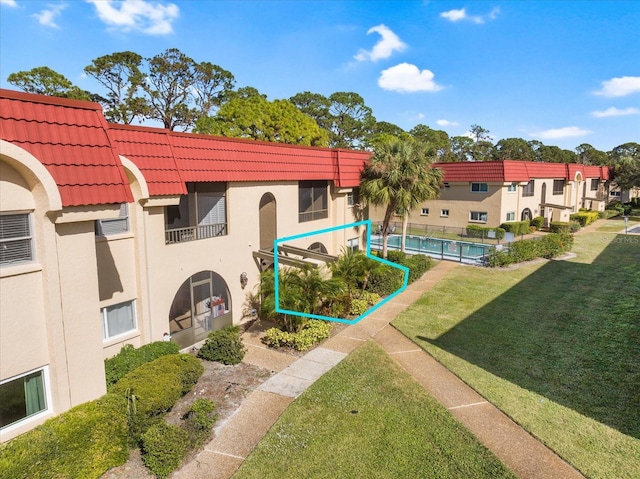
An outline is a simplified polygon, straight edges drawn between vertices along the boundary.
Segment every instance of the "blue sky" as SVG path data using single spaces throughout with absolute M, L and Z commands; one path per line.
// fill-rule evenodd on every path
M 407 130 L 420 123 L 445 131 L 451 136 L 464 135 L 473 123 L 489 130 L 494 142 L 502 138 L 517 137 L 571 149 L 585 142 L 604 151 L 630 141 L 640 142 L 640 2 L 623 0 L 557 1 L 367 1 L 282 1 L 46 0 L 0 0 L 0 87 L 13 88 L 5 80 L 10 73 L 47 65 L 84 89 L 100 93 L 98 83 L 83 75 L 83 68 L 99 56 L 130 49 L 148 58 L 174 46 L 197 61 L 210 61 L 232 72 L 239 86 L 253 86 L 273 100 L 306 91 L 328 95 L 337 91 L 359 92 L 378 120 L 391 122 Z

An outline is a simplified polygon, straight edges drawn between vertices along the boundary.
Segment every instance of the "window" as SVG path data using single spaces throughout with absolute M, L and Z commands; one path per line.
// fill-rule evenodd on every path
M 554 180 L 553 185 L 553 195 L 559 195 L 563 194 L 564 186 L 564 180 Z
M 487 221 L 487 212 L 470 211 L 470 221 L 478 222 L 482 222 L 486 223 Z
M 488 184 L 486 183 L 471 183 L 471 191 L 474 192 L 488 192 Z
M 328 200 L 327 181 L 299 181 L 299 222 L 305 222 L 319 219 L 328 218 Z
M 517 183 L 514 182 L 507 186 L 507 192 L 514 193 L 512 192 L 517 192 Z
M 619 190 L 614 190 L 610 191 L 610 196 L 615 197 L 620 197 L 621 195 L 621 191 Z
M 449 209 L 442 209 L 441 212 L 440 216 L 443 217 L 449 217 Z
M 181 195 L 179 205 L 167 206 L 165 210 L 165 240 L 166 244 L 197 240 L 227 235 L 226 194 L 226 183 L 220 182 L 209 182 L 205 183 L 187 183 L 188 195 Z
M 0 428 L 3 428 L 47 409 L 47 401 L 45 385 L 45 370 L 40 370 L 35 372 L 29 373 L 18 378 L 11 379 L 0 384 Z
M 449 182 L 444 182 L 443 185 L 445 189 L 449 189 L 450 187 L 450 186 Z
M 105 219 L 96 221 L 96 235 L 100 236 L 104 236 L 125 233 L 129 231 L 129 226 L 128 203 L 121 203 L 118 218 L 112 219 Z
M 525 197 L 529 197 L 534 195 L 534 189 L 535 187 L 534 180 L 530 180 L 527 184 L 523 189 L 522 196 Z
M 359 204 L 360 201 L 359 196 L 359 188 L 354 188 L 352 191 L 347 194 L 347 205 L 349 206 L 353 206 Z
M 103 335 L 103 340 L 107 340 L 114 337 L 136 329 L 135 306 L 135 300 L 107 307 L 101 308 L 101 312 Z
M 15 214 L 4 214 L 0 215 L 0 266 L 10 265 L 25 262 L 33 261 L 33 247 L 30 214 L 26 213 L 17 213 Z
M 590 188 L 591 191 L 597 191 L 599 186 L 599 179 L 595 178 L 596 179 L 591 179 L 591 183 Z
M 429 214 L 429 208 L 421 208 L 421 216 L 428 216 Z
M 506 221 L 515 221 L 515 212 L 507 212 L 506 217 Z

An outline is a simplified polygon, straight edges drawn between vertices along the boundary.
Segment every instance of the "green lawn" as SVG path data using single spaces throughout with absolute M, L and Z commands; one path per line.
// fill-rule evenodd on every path
M 511 270 L 493 270 L 462 266 L 455 270 L 394 321 L 394 325 L 590 478 L 639 478 L 640 471 L 640 237 L 599 233 L 576 235 L 574 251 L 579 255 L 571 261 L 548 261 Z
M 462 479 L 516 478 L 513 474 L 463 427 L 432 397 L 371 340 L 355 351 L 293 402 L 235 474 L 233 479 L 250 478 L 380 478 Z
M 602 232 L 606 232 L 619 233 L 624 232 L 625 228 L 624 220 L 620 217 L 616 217 L 608 220 L 604 222 L 604 224 L 598 227 L 596 231 Z M 628 220 L 628 228 L 630 229 L 640 224 L 638 221 Z

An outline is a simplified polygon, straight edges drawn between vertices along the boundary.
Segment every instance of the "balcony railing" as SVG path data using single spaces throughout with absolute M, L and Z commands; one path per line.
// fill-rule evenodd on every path
M 170 244 L 205 239 L 217 236 L 223 236 L 227 234 L 227 227 L 226 223 L 220 223 L 216 224 L 212 224 L 190 227 L 165 230 L 165 243 Z
M 328 218 L 328 209 L 324 209 L 320 210 L 316 210 L 308 212 L 299 212 L 299 222 L 304 222 L 316 220 L 321 219 Z

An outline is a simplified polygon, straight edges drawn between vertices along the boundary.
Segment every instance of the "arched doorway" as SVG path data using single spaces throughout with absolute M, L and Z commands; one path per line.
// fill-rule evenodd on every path
M 274 240 L 277 238 L 277 207 L 275 197 L 270 193 L 265 193 L 260 200 L 259 209 L 259 226 L 260 242 L 259 249 L 264 250 L 269 250 L 273 249 Z
M 521 217 L 521 221 L 531 221 L 532 217 L 532 213 L 530 209 L 529 208 L 525 208 L 522 212 Z
M 172 341 L 176 342 L 181 348 L 186 348 L 201 340 L 205 339 L 210 331 L 218 330 L 232 324 L 232 317 L 229 291 L 226 283 L 222 277 L 213 271 L 202 271 L 193 275 L 182 284 L 175 295 L 169 314 L 169 330 Z

